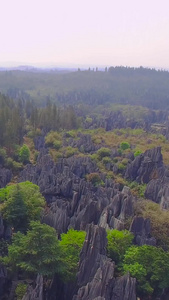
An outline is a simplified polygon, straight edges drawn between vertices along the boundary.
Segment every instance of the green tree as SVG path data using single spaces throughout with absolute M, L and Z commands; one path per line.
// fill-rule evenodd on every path
M 7 223 L 13 227 L 15 231 L 20 231 L 25 232 L 29 226 L 30 221 L 34 220 L 40 220 L 41 214 L 45 203 L 44 199 L 39 190 L 38 186 L 32 183 L 27 181 L 1 189 L 0 190 L 0 199 L 3 204 L 1 209 L 3 217 L 7 222 Z
M 120 147 L 121 150 L 125 150 L 130 148 L 130 144 L 127 142 L 121 142 Z
M 79 256 L 85 239 L 86 233 L 87 232 L 82 231 L 78 231 L 71 229 L 65 234 L 62 234 L 60 243 L 61 255 L 62 260 L 65 266 L 64 276 L 64 280 L 74 280 L 78 269 Z
M 126 252 L 124 258 L 124 263 L 123 268 L 125 272 L 129 271 L 131 275 L 137 279 L 138 287 L 138 294 L 141 296 L 145 296 L 152 295 L 153 299 L 161 293 L 162 289 L 169 287 L 169 253 L 165 252 L 162 248 L 156 248 L 158 247 L 144 245 L 139 247 L 134 246 L 129 248 Z
M 19 160 L 23 163 L 28 163 L 30 158 L 30 151 L 27 145 L 24 144 L 20 149 L 19 154 Z
M 18 270 L 28 273 L 37 275 L 38 274 L 49 277 L 53 276 L 56 273 L 60 273 L 62 269 L 61 267 L 60 252 L 59 242 L 56 233 L 55 229 L 45 224 L 41 224 L 40 222 L 31 221 L 30 226 L 30 231 L 29 229 L 26 235 L 25 235 L 20 232 L 18 232 L 13 236 L 12 243 L 8 248 L 8 255 L 0 260 L 9 267 L 8 268 L 15 272 L 20 271 Z
M 124 255 L 127 250 L 132 244 L 133 238 L 133 234 L 126 230 L 121 231 L 114 229 L 112 230 L 108 230 L 107 232 L 107 236 L 108 244 L 107 246 L 108 256 L 117 264 L 121 263 L 124 257 Z

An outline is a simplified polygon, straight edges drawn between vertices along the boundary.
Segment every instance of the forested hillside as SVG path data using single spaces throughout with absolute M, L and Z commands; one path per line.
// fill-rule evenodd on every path
M 34 73 L 23 71 L 4 71 L 0 72 L 0 91 L 8 95 L 13 98 L 32 99 L 37 101 L 37 103 L 42 104 L 46 103 L 47 98 L 56 103 L 76 104 L 80 103 L 94 105 L 109 103 L 140 105 L 154 109 L 169 109 L 169 73 L 166 71 L 156 71 L 155 69 L 118 67 L 111 67 L 102 71 L 98 71 L 98 69 L 83 71 L 78 71 L 66 74 L 46 73 Z
M 143 300 L 168 300 L 169 294 L 169 159 L 169 72 L 141 68 L 112 67 L 104 71 L 90 70 L 63 74 L 14 71 L 0 72 L 0 119 L 0 300 L 35 300 L 135 300 L 139 298 Z

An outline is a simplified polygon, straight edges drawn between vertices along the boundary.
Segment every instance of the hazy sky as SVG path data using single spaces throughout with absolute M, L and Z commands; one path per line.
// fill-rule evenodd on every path
M 59 65 L 66 64 L 108 66 L 112 65 L 143 66 L 165 68 L 169 68 L 169 0 L 61 0 L 0 0 L 1 4 L 0 29 L 0 65 L 7 62 L 31 64 L 42 63 L 54 63 Z

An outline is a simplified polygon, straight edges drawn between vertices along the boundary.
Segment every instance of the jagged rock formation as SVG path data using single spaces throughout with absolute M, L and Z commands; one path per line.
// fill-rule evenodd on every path
M 62 159 L 56 164 L 54 163 L 49 155 L 42 152 L 40 155 L 36 166 L 28 165 L 21 173 L 20 181 L 28 180 L 40 186 L 40 190 L 47 200 L 49 207 L 44 216 L 43 221 L 56 229 L 60 233 L 65 232 L 70 227 L 77 229 L 85 230 L 87 224 L 94 223 L 106 228 L 123 228 L 124 222 L 127 217 L 133 216 L 133 203 L 134 199 L 130 193 L 122 191 L 121 193 L 119 190 L 119 185 L 109 179 L 106 179 L 106 175 L 100 174 L 101 178 L 105 183 L 105 187 L 98 186 L 97 188 L 83 178 L 86 174 L 98 171 L 97 167 L 93 161 L 88 157 L 73 157 L 66 159 Z
M 11 180 L 12 176 L 12 172 L 10 170 L 0 166 L 0 188 L 2 188 L 6 186 Z
M 163 164 L 163 160 L 161 152 L 161 147 L 158 147 L 145 151 L 145 153 L 138 156 L 128 165 L 125 174 L 125 178 L 132 181 L 134 180 L 138 182 L 139 183 L 147 183 L 152 179 L 161 177 L 164 173 L 165 169 Z
M 143 244 L 155 246 L 156 245 L 156 241 L 155 238 L 151 237 L 151 226 L 150 221 L 149 219 L 145 219 L 142 217 L 134 217 L 133 221 L 132 222 L 130 227 L 130 231 L 134 234 L 135 238 L 134 240 L 136 244 L 140 246 L 145 245 Z
M 128 274 L 119 278 L 115 279 L 114 276 L 114 263 L 109 259 L 105 256 L 106 252 L 105 250 L 106 244 L 106 233 L 104 229 L 100 227 L 92 225 L 88 225 L 87 232 L 87 236 L 80 257 L 79 271 L 77 275 L 77 285 L 78 289 L 77 293 L 73 298 L 73 300 L 119 300 L 136 300 L 135 285 L 136 281 L 128 275 Z
M 135 180 L 139 183 L 146 183 L 147 185 L 145 193 L 145 197 L 155 202 L 160 204 L 162 209 L 169 209 L 169 170 L 164 166 L 161 151 L 161 147 L 158 147 L 145 151 L 145 153 L 140 155 L 133 160 L 127 167 L 125 174 L 125 178 L 129 180 Z
M 145 197 L 155 202 L 160 204 L 161 208 L 165 209 L 169 209 L 169 175 L 167 170 L 162 178 L 156 179 L 152 179 L 148 184 L 145 193 Z
M 45 148 L 45 137 L 41 135 L 40 136 L 36 136 L 34 139 L 34 143 L 35 149 L 39 151 Z
M 34 289 L 31 285 L 28 286 L 27 291 L 23 298 L 21 299 L 24 300 L 42 300 L 44 299 L 43 294 L 43 277 L 40 275 L 38 275 L 36 281 L 36 285 Z
M 93 143 L 92 138 L 90 134 L 84 134 L 80 132 L 77 135 L 77 139 L 71 138 L 69 138 L 69 140 L 64 139 L 63 144 L 65 146 L 70 146 L 76 148 L 78 148 L 80 152 L 89 153 L 91 153 L 97 151 L 100 147 L 100 146 Z M 64 138 L 68 137 L 67 136 L 67 134 L 65 134 Z

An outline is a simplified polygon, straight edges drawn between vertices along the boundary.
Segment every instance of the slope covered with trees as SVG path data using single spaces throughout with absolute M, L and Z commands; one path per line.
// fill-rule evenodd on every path
M 95 70 L 79 71 L 65 74 L 45 73 L 35 73 L 20 71 L 10 71 L 0 72 L 0 91 L 8 95 L 13 98 L 26 100 L 31 99 L 42 105 L 49 99 L 53 102 L 71 104 L 84 103 L 92 105 L 96 105 L 108 103 L 116 103 L 123 104 L 142 105 L 154 109 L 169 108 L 169 100 L 168 96 L 169 92 L 169 73 L 166 71 L 158 71 L 154 69 L 147 69 L 142 67 L 138 68 L 116 67 L 111 67 L 102 71 Z
M 139 68 L 112 67 L 101 72 L 97 70 L 79 71 L 67 74 L 35 73 L 13 71 L 0 73 L 0 88 L 6 95 L 0 94 L 0 253 L 0 296 L 3 300 L 10 299 L 41 299 L 43 294 L 44 300 L 91 300 L 96 299 L 113 300 L 117 299 L 134 300 L 139 296 L 141 300 L 154 299 L 167 299 L 169 284 L 168 271 L 169 241 L 168 237 L 169 219 L 169 189 L 169 164 L 168 83 L 168 72 Z

